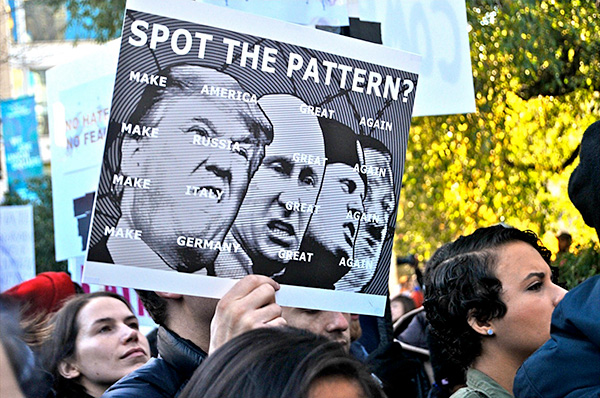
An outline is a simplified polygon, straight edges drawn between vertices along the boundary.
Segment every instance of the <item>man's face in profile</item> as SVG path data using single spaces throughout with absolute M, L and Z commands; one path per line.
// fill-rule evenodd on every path
M 298 104 L 302 103 L 294 97 L 275 95 L 261 99 L 260 104 L 274 126 L 274 137 L 272 143 L 266 147 L 263 162 L 252 179 L 238 216 L 233 227 L 233 234 L 254 261 L 265 259 L 284 263 L 289 261 L 279 256 L 281 250 L 298 250 L 311 214 L 308 210 L 308 206 L 314 207 L 321 184 L 324 170 L 324 146 L 323 137 L 317 119 L 313 116 L 300 114 Z M 313 163 L 307 162 L 307 157 L 302 155 L 312 155 Z M 313 162 L 317 157 L 321 159 L 321 163 Z
M 359 231 L 355 251 L 355 257 L 362 260 L 367 259 L 371 259 L 376 261 L 379 256 L 387 231 L 389 220 L 394 210 L 395 198 L 393 187 L 392 173 L 389 155 L 383 153 L 375 149 L 366 147 L 364 151 L 366 165 L 375 167 L 378 171 L 381 169 L 386 170 L 385 176 L 371 175 L 367 175 L 367 196 L 364 202 L 365 212 L 369 215 L 378 216 L 370 221 L 364 220 L 360 222 Z
M 143 230 L 142 239 L 171 266 L 193 263 L 195 267 L 213 262 L 219 252 L 213 249 L 183 246 L 177 243 L 177 238 L 183 236 L 221 242 L 229 229 L 237 213 L 252 174 L 251 165 L 263 156 L 264 147 L 255 136 L 251 118 L 257 118 L 268 124 L 258 107 L 235 101 L 203 95 L 197 93 L 169 94 L 155 105 L 141 121 L 141 125 L 150 125 L 158 129 L 158 136 L 145 138 L 139 141 L 127 140 L 124 144 L 123 157 L 131 156 L 134 172 L 129 171 L 127 175 L 140 176 L 151 180 L 151 189 L 134 189 L 133 214 L 129 215 L 135 228 Z
M 363 211 L 362 201 L 365 187 L 363 181 L 358 174 L 352 167 L 344 163 L 327 164 L 321 193 L 318 202 L 320 206 L 319 213 L 314 215 L 309 224 L 308 233 L 312 239 L 318 243 L 326 250 L 332 253 L 338 258 L 344 257 L 349 258 L 352 254 L 358 226 L 358 221 L 352 217 L 347 217 L 349 211 L 354 213 Z
M 348 313 L 314 310 L 290 307 L 282 307 L 282 316 L 286 321 L 288 326 L 308 330 L 316 334 L 324 336 L 343 345 L 347 351 L 350 347 L 350 329 L 351 315 Z

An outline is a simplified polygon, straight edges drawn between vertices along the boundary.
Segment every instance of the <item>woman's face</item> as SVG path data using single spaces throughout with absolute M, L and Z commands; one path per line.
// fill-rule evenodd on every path
M 77 322 L 79 331 L 76 339 L 75 352 L 75 359 L 69 362 L 77 372 L 74 377 L 80 384 L 84 386 L 89 394 L 98 397 L 111 385 L 118 380 L 141 366 L 148 361 L 150 351 L 147 339 L 139 330 L 138 320 L 125 304 L 119 300 L 108 297 L 99 297 L 88 302 L 80 311 L 77 317 Z
M 498 344 L 514 358 L 523 361 L 550 338 L 550 328 L 552 312 L 567 291 L 551 282 L 551 269 L 538 252 L 531 246 L 524 242 L 512 242 L 500 247 L 498 251 L 499 262 L 496 271 L 496 275 L 501 282 L 503 289 L 500 297 L 507 307 L 507 311 L 504 317 L 490 321 L 492 327 L 495 334 L 494 343 Z

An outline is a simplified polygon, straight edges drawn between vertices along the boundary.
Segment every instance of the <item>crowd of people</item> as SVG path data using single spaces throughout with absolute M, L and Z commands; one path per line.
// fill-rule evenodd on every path
M 107 291 L 86 294 L 63 273 L 46 273 L 2 293 L 0 331 L 1 397 L 104 397 L 397 397 L 509 398 L 600 397 L 600 276 L 593 276 L 568 293 L 554 282 L 549 252 L 534 233 L 501 224 L 482 228 L 441 246 L 427 262 L 423 279 L 424 301 L 422 308 L 404 299 L 395 299 L 382 318 L 355 316 L 345 313 L 282 307 L 275 300 L 280 284 L 266 275 L 248 275 L 239 280 L 221 300 L 163 292 L 139 291 L 139 296 L 158 327 L 157 344 L 158 357 L 151 357 L 151 348 L 127 299 Z M 594 123 L 583 136 L 580 164 L 571 177 L 568 193 L 586 221 L 600 233 L 600 183 L 600 122 Z M 392 331 L 392 313 L 399 317 Z

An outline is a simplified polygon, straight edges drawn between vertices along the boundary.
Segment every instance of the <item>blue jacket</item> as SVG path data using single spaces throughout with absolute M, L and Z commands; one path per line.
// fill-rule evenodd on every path
M 526 360 L 519 370 L 515 378 L 513 391 L 516 398 L 600 398 L 600 275 L 587 280 L 568 293 L 554 311 L 552 318 L 551 339 Z
M 207 356 L 202 350 L 189 341 L 160 326 L 158 333 L 158 346 L 159 358 L 153 358 L 147 363 L 135 371 L 124 377 L 112 386 L 103 394 L 101 398 L 128 398 L 133 397 L 156 398 L 173 398 L 177 396 L 191 377 L 194 371 Z

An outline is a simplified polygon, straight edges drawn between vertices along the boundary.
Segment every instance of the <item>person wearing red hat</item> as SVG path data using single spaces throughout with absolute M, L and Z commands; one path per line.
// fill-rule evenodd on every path
M 38 274 L 35 278 L 23 282 L 7 290 L 0 295 L 5 299 L 18 302 L 23 309 L 25 317 L 32 317 L 38 315 L 50 314 L 59 310 L 65 300 L 76 294 L 76 286 L 71 279 L 70 275 L 64 272 L 46 272 Z

